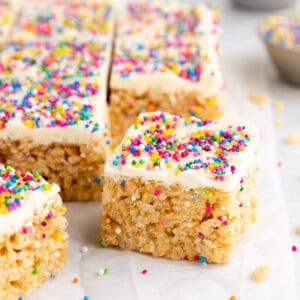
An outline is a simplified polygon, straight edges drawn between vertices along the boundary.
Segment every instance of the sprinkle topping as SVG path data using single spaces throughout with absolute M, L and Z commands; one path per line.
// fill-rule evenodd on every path
M 154 1 L 141 1 L 137 3 L 127 5 L 124 17 L 120 22 L 116 48 L 113 63 L 113 72 L 124 79 L 142 73 L 162 73 L 169 71 L 173 73 L 177 76 L 193 82 L 197 82 L 201 80 L 202 71 L 204 63 L 212 63 L 210 52 L 218 52 L 219 46 L 217 39 L 211 37 L 218 34 L 219 22 L 213 9 L 198 5 L 194 5 L 173 0 L 172 4 L 166 1 L 165 5 L 158 4 Z M 207 22 L 204 15 L 206 8 L 209 12 L 209 17 Z
M 75 81 L 68 83 L 60 82 L 52 80 L 37 82 L 33 82 L 29 80 L 0 80 L 0 130 L 5 128 L 8 122 L 14 120 L 21 120 L 26 127 L 34 128 L 47 127 L 45 128 L 73 126 L 77 124 L 81 121 L 92 121 L 93 113 L 93 106 L 91 105 L 90 98 L 98 93 L 99 88 L 96 82 Z M 98 123 L 88 123 L 85 125 L 94 131 L 98 130 Z M 18 97 L 19 101 L 14 99 L 15 94 L 25 90 L 22 97 Z M 5 91 L 3 97 L 1 91 Z M 7 93 L 11 97 L 6 97 Z
M 237 155 L 242 152 L 247 148 L 251 138 L 246 130 L 246 126 L 228 126 L 223 129 L 212 130 L 208 128 L 215 123 L 209 120 L 202 120 L 192 117 L 171 116 L 173 115 L 157 112 L 153 113 L 141 114 L 124 139 L 117 154 L 113 158 L 112 163 L 113 167 L 122 168 L 126 166 L 130 166 L 137 169 L 142 168 L 148 171 L 168 170 L 176 175 L 192 170 L 208 173 L 214 180 L 223 181 L 228 177 L 236 172 L 237 167 L 230 158 L 233 154 Z M 155 195 L 159 195 L 159 191 L 155 191 Z
M 261 24 L 260 30 L 265 39 L 282 47 L 292 48 L 295 47 L 299 47 L 300 43 L 300 11 L 295 10 L 291 10 L 279 15 L 277 14 L 267 17 Z
M 41 176 L 37 173 L 32 174 L 27 172 L 22 172 L 19 170 L 13 169 L 10 165 L 4 164 L 6 165 L 0 165 L 0 215 L 6 215 L 22 207 L 24 200 L 26 192 L 39 190 L 42 191 L 47 191 L 52 188 L 51 184 L 45 182 Z

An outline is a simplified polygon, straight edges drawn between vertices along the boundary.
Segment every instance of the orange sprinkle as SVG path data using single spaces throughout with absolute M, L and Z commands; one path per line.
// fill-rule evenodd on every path
M 79 279 L 76 277 L 74 277 L 72 281 L 75 285 L 76 284 L 79 282 Z

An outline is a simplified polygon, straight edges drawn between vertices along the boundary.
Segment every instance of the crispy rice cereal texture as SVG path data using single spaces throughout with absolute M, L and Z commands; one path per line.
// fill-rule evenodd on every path
M 66 250 L 67 246 L 65 229 L 66 225 L 66 220 L 63 215 L 65 210 L 61 205 L 56 205 L 51 208 L 51 217 L 42 218 L 38 215 L 34 215 L 29 227 L 24 227 L 15 233 L 0 235 L 0 299 L 11 300 L 15 300 L 22 295 L 28 294 L 31 290 L 47 280 L 52 276 L 60 272 L 67 258 Z
M 259 134 L 256 128 L 249 124 L 237 121 L 226 121 L 222 122 L 198 119 L 194 117 L 183 117 L 160 112 L 141 114 L 128 131 L 119 147 L 117 147 L 105 168 L 105 176 L 101 238 L 104 244 L 151 254 L 157 257 L 165 257 L 176 259 L 200 260 L 200 262 L 219 263 L 227 263 L 234 253 L 238 243 L 250 222 L 255 221 L 256 195 L 256 181 L 258 170 L 255 163 Z
M 64 201 L 88 201 L 101 199 L 102 195 L 103 182 L 101 178 L 103 174 L 104 164 L 106 159 L 105 146 L 100 142 L 96 142 L 91 145 L 83 145 L 61 144 L 53 143 L 49 145 L 39 145 L 27 139 L 14 141 L 10 140 L 0 140 L 0 155 L 9 163 L 22 170 L 27 170 L 33 172 L 38 172 L 43 175 L 46 179 L 57 184 L 61 187 L 61 194 Z
M 227 263 L 232 255 L 241 237 L 255 213 L 256 202 L 255 193 L 255 184 L 256 170 L 251 170 L 245 183 L 248 187 L 242 192 L 228 193 L 213 189 L 204 188 L 185 190 L 178 184 L 168 186 L 160 182 L 150 181 L 144 181 L 138 178 L 121 177 L 117 181 L 112 177 L 108 177 L 105 184 L 104 209 L 102 220 L 102 241 L 108 246 L 118 246 L 125 249 L 137 250 L 141 252 L 150 253 L 155 256 L 160 257 L 164 256 L 173 259 L 186 259 L 193 260 L 202 256 L 210 263 Z M 153 195 L 157 190 L 161 191 L 159 196 Z M 122 182 L 126 182 L 126 186 L 122 187 Z

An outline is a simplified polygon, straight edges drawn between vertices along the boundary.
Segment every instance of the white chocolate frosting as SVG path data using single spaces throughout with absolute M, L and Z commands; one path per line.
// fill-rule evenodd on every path
M 167 93 L 174 93 L 182 90 L 187 91 L 195 91 L 206 97 L 214 96 L 218 93 L 222 85 L 222 80 L 219 63 L 219 24 L 214 11 L 207 6 L 179 1 L 140 1 L 129 2 L 120 12 L 121 17 L 118 23 L 116 46 L 113 62 L 111 85 L 112 89 L 132 89 L 140 93 L 157 89 Z
M 122 176 L 129 177 L 139 177 L 145 180 L 161 181 L 168 185 L 178 183 L 185 188 L 209 187 L 229 191 L 239 190 L 242 178 L 247 174 L 248 170 L 254 163 L 259 141 L 259 132 L 255 127 L 243 121 L 210 121 L 202 120 L 192 117 L 180 117 L 161 112 L 141 114 L 134 125 L 129 129 L 120 146 L 116 149 L 105 170 L 106 175 L 115 177 L 118 181 Z
M 0 240 L 2 235 L 15 233 L 22 228 L 26 228 L 31 226 L 31 220 L 35 214 L 45 219 L 50 212 L 53 205 L 57 206 L 61 206 L 62 202 L 58 193 L 60 189 L 57 185 L 48 183 L 37 174 L 33 175 L 16 170 L 9 166 L 0 165 Z

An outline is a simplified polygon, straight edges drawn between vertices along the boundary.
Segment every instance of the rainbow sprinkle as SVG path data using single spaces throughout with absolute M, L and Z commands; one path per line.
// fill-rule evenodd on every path
M 176 1 L 171 3 L 167 1 L 163 2 L 163 6 L 155 1 L 137 1 L 127 5 L 125 14 L 119 25 L 117 36 L 117 43 L 113 63 L 113 73 L 125 79 L 141 73 L 162 73 L 169 71 L 173 73 L 177 76 L 196 83 L 202 79 L 202 74 L 203 64 L 210 63 L 212 59 L 208 53 L 213 50 L 214 54 L 219 52 L 219 44 L 218 40 L 219 28 L 219 17 L 212 8 L 207 8 L 211 14 L 210 19 L 211 23 L 204 22 L 203 13 L 204 6 Z M 205 47 L 203 42 L 205 38 Z
M 261 24 L 260 29 L 261 33 L 266 40 L 276 44 L 282 47 L 292 48 L 295 47 L 299 47 L 300 43 L 300 11 L 294 10 L 293 11 L 289 11 L 282 14 L 281 15 L 277 14 L 267 17 Z
M 93 115 L 93 107 L 90 100 L 94 96 L 99 92 L 99 88 L 97 82 L 73 81 L 69 83 L 52 80 L 38 82 L 15 80 L 0 80 L 0 130 L 5 128 L 8 122 L 15 120 L 21 120 L 26 127 L 33 128 L 40 128 L 63 127 L 76 125 L 81 121 L 89 121 L 85 126 L 93 131 L 99 130 L 99 124 L 92 121 Z M 25 92 L 21 97 L 17 94 L 23 92 L 25 88 Z M 18 96 L 19 100 L 15 100 L 13 96 Z M 10 94 L 10 98 L 5 96 Z
M 107 21 L 111 19 L 112 13 L 112 5 L 108 2 L 95 2 L 80 0 L 76 0 L 74 1 L 56 1 L 54 5 L 46 5 L 37 8 L 26 3 L 22 8 L 22 12 L 14 29 L 14 37 L 22 39 L 24 35 L 33 38 L 57 39 L 57 37 L 74 37 L 79 36 L 83 39 L 94 40 L 101 37 L 104 34 L 108 34 L 111 30 L 112 23 Z
M 33 173 L 33 174 L 14 169 L 9 164 L 1 165 L 0 163 L 0 215 L 6 215 L 22 207 L 25 197 L 26 192 L 31 191 L 47 191 L 52 188 L 51 184 L 44 181 L 41 176 L 37 173 Z
M 202 120 L 192 117 L 174 116 L 160 112 L 141 114 L 126 137 L 123 140 L 118 153 L 113 156 L 112 165 L 116 167 L 122 167 L 129 164 L 135 168 L 143 168 L 147 171 L 169 169 L 177 175 L 188 170 L 202 170 L 211 174 L 215 180 L 223 181 L 227 178 L 225 177 L 235 173 L 237 167 L 230 162 L 229 158 L 230 154 L 242 152 L 246 149 L 251 139 L 247 132 L 245 126 L 229 126 L 223 130 L 213 131 L 206 128 L 213 121 L 207 120 Z M 190 133 L 181 138 L 177 137 L 176 130 L 182 127 L 192 127 L 194 129 Z M 157 196 L 160 194 L 160 190 L 155 190 L 153 195 Z

